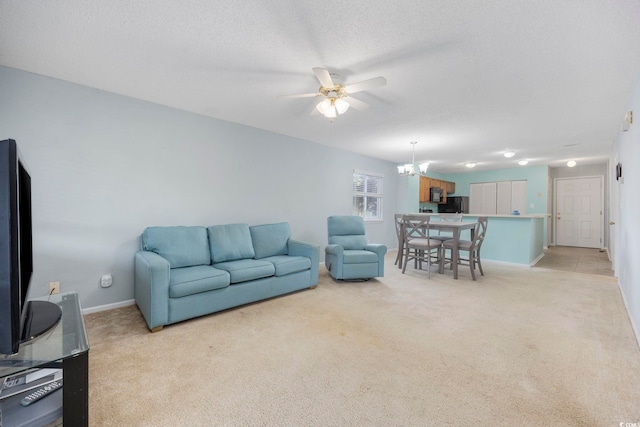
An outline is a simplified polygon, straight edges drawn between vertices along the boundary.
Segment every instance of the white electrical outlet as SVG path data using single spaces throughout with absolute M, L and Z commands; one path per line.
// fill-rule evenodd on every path
M 106 274 L 101 277 L 100 284 L 101 287 L 106 288 L 111 286 L 113 282 L 112 275 L 110 274 Z
M 58 282 L 50 282 L 49 285 L 49 294 L 59 294 L 60 290 L 60 283 Z

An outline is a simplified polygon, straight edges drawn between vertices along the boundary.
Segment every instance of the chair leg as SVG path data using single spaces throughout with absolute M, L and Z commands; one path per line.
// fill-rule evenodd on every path
M 404 275 L 406 268 L 409 258 L 409 248 L 407 248 L 404 255 L 404 260 L 402 272 Z
M 477 262 L 479 270 L 482 276 L 484 276 L 483 269 L 482 270 L 481 260 L 479 252 L 478 251 L 476 255 L 477 259 Z
M 475 265 L 474 258 L 470 253 L 469 259 L 469 263 L 471 275 L 473 280 L 476 281 L 475 270 Z

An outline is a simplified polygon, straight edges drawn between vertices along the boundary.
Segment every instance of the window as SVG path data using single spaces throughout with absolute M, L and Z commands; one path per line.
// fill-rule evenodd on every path
M 365 221 L 382 221 L 383 191 L 383 176 L 361 171 L 354 171 L 353 178 L 353 215 L 362 216 Z

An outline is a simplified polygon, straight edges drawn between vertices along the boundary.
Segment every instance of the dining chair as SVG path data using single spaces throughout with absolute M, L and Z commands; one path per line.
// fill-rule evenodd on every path
M 431 259 L 435 250 L 439 264 L 443 262 L 440 253 L 443 243 L 442 241 L 430 238 L 430 216 L 420 215 L 403 215 L 404 260 L 402 272 L 404 275 L 408 261 L 413 259 L 417 267 L 422 268 L 422 263 L 426 261 L 427 265 L 428 278 L 430 278 L 430 273 Z M 439 269 L 442 270 L 442 263 Z
M 395 214 L 394 217 L 396 234 L 398 242 L 398 248 L 397 255 L 395 260 L 394 265 L 398 265 L 399 262 L 401 262 L 403 250 L 403 243 L 404 241 L 402 231 L 402 220 L 403 214 Z
M 463 214 L 461 213 L 440 213 L 436 215 L 440 221 L 447 222 L 462 222 Z M 433 239 L 440 240 L 444 242 L 445 241 L 452 239 L 450 232 L 446 231 L 439 231 L 437 235 L 430 237 Z
M 460 240 L 458 244 L 458 263 L 461 264 L 465 261 L 469 265 L 472 278 L 475 282 L 476 279 L 475 270 L 476 263 L 481 274 L 484 276 L 484 274 L 481 263 L 480 250 L 485 237 L 488 223 L 488 216 L 478 217 L 478 221 L 473 232 L 473 236 L 472 240 Z M 443 253 L 448 249 L 453 250 L 453 239 L 443 242 Z M 443 254 L 442 261 L 443 265 L 450 264 L 451 270 L 453 267 L 452 258 L 447 258 Z M 460 255 L 460 251 L 464 251 L 468 253 L 468 257 L 463 259 Z

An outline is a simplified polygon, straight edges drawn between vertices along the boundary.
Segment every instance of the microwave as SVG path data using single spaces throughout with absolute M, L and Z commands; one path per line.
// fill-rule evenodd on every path
M 444 193 L 442 188 L 432 187 L 430 189 L 430 201 L 436 203 L 441 203 L 443 200 L 443 193 Z

